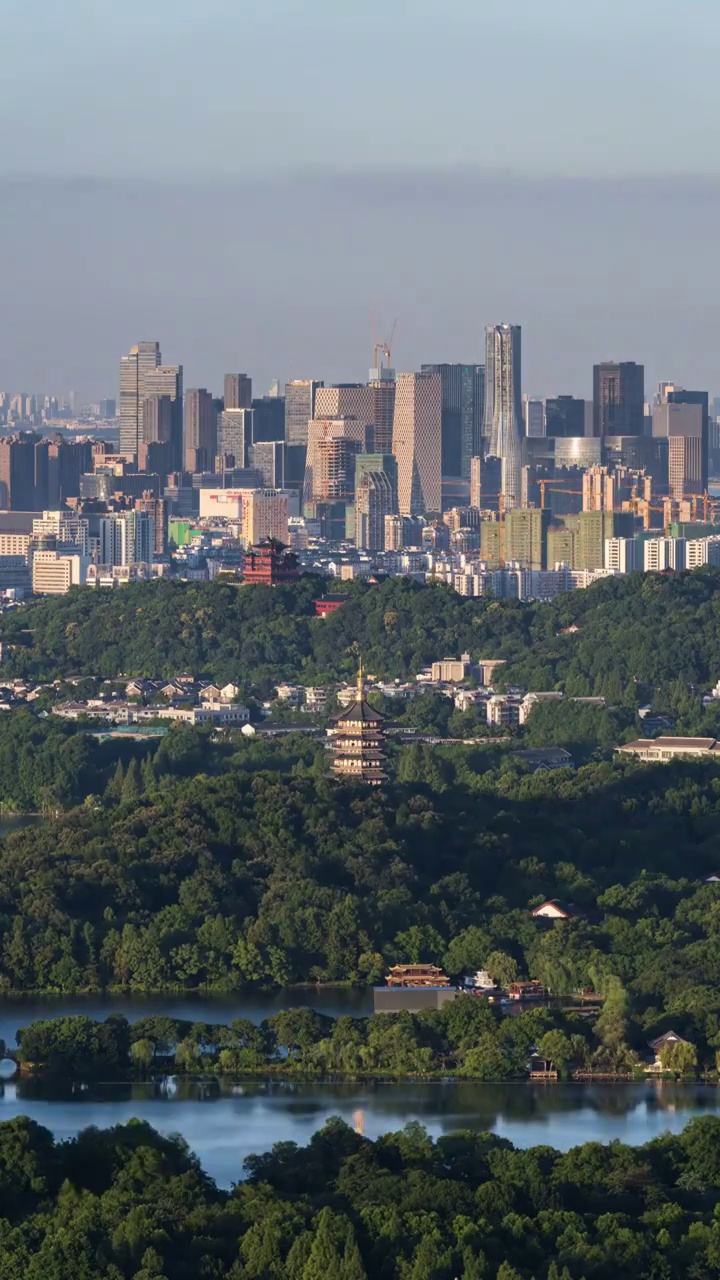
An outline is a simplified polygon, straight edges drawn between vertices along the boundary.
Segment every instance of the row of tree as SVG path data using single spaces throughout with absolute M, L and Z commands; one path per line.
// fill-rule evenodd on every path
M 101 1023 L 81 1014 L 38 1021 L 18 1031 L 17 1061 L 57 1078 L 100 1078 L 137 1072 L 165 1071 L 240 1075 L 272 1072 L 314 1074 L 456 1075 L 482 1081 L 506 1081 L 525 1078 L 541 1064 L 562 1076 L 574 1069 L 610 1074 L 641 1073 L 649 1051 L 636 1028 L 633 1045 L 627 993 L 614 981 L 599 1016 L 592 1021 L 571 1010 L 536 1005 L 508 1018 L 481 997 L 465 993 L 438 1010 L 329 1018 L 309 1008 L 286 1008 L 257 1024 L 244 1017 L 226 1025 L 182 1021 L 155 1014 L 130 1024 L 122 1015 L 113 1015 Z M 660 1052 L 664 1070 L 681 1075 L 693 1072 L 698 1066 L 697 1047 L 685 1039 L 667 1044 Z M 720 1069 L 720 1056 L 716 1051 L 701 1064 L 709 1070 Z
M 229 1191 L 218 1190 L 180 1138 L 165 1138 L 138 1120 L 109 1130 L 87 1129 L 69 1141 L 55 1143 L 50 1132 L 26 1117 L 0 1124 L 2 1186 L 0 1276 L 34 1280 L 244 1280 L 688 1280 L 711 1280 L 719 1270 L 720 1119 L 709 1117 L 692 1121 L 680 1135 L 665 1135 L 640 1148 L 593 1143 L 560 1153 L 546 1146 L 518 1151 L 503 1137 L 465 1131 L 447 1134 L 434 1142 L 418 1123 L 370 1142 L 338 1120 L 330 1120 L 303 1149 L 288 1141 L 246 1161 L 246 1179 Z

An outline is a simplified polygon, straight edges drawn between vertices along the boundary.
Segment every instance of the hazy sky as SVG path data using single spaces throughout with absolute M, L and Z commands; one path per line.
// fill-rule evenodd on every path
M 712 0 L 259 0 L 1 0 L 3 57 L 0 138 L 0 388 L 79 388 L 95 396 L 115 393 L 118 355 L 139 338 L 160 338 L 165 358 L 186 364 L 186 385 L 218 385 L 224 368 L 246 368 L 261 386 L 273 376 L 364 377 L 372 348 L 371 307 L 381 330 L 398 318 L 394 363 L 409 369 L 426 360 L 481 358 L 483 324 L 501 319 L 524 324 L 525 390 L 589 392 L 591 361 L 609 357 L 645 360 L 649 381 L 667 377 L 720 391 L 717 356 L 720 164 L 716 139 L 719 100 L 720 4 Z

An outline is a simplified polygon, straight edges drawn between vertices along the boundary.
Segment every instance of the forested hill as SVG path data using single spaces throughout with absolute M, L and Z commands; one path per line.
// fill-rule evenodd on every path
M 408 578 L 392 578 L 380 586 L 346 583 L 348 602 L 328 619 L 315 618 L 314 600 L 328 589 L 328 580 L 309 575 L 292 587 L 274 588 L 162 581 L 136 584 L 111 592 L 75 589 L 66 596 L 33 602 L 0 618 L 0 637 L 10 646 L 2 665 L 3 674 L 40 678 L 67 675 L 173 675 L 183 671 L 241 683 L 262 692 L 278 679 L 324 680 L 351 675 L 362 650 L 367 670 L 383 677 L 410 677 L 431 661 L 469 651 L 474 658 L 505 658 L 507 680 L 534 690 L 562 686 L 570 694 L 602 693 L 615 698 L 636 685 L 657 686 L 674 680 L 705 685 L 720 679 L 720 570 L 710 568 L 674 575 L 635 574 L 604 581 L 544 604 L 464 598 L 444 586 L 423 586 Z

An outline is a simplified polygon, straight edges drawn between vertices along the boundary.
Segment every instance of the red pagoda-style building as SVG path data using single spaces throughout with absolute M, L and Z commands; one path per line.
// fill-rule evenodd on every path
M 250 549 L 245 556 L 243 575 L 243 583 L 248 584 L 283 585 L 296 582 L 300 577 L 296 555 L 288 550 L 282 543 L 267 538 Z
M 373 708 L 365 698 L 361 663 L 359 675 L 357 700 L 335 717 L 328 732 L 333 753 L 333 771 L 336 778 L 345 781 L 359 781 L 376 787 L 387 781 L 387 761 L 385 750 L 384 716 Z

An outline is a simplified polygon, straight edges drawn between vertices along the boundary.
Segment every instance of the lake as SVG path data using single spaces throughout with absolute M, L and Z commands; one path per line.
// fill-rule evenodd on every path
M 421 1121 L 434 1137 L 459 1129 L 496 1132 L 520 1147 L 548 1145 L 564 1150 L 587 1141 L 643 1143 L 667 1131 L 679 1132 L 693 1116 L 720 1112 L 720 1090 L 712 1086 L 652 1081 L 635 1084 L 526 1084 L 484 1085 L 467 1082 L 335 1083 L 256 1082 L 233 1086 L 229 1081 L 193 1082 L 168 1080 L 161 1084 L 144 1083 L 96 1085 L 75 1092 L 54 1090 L 39 1082 L 27 1080 L 3 1085 L 0 1097 L 0 1120 L 26 1114 L 52 1131 L 58 1139 L 67 1139 L 89 1125 L 106 1127 L 138 1117 L 164 1134 L 180 1133 L 218 1184 L 226 1187 L 243 1177 L 243 1161 L 249 1153 L 266 1151 L 277 1141 L 294 1141 L 303 1146 L 330 1116 L 339 1116 L 371 1138 L 400 1128 L 411 1120 Z
M 266 992 L 247 991 L 230 994 L 214 994 L 186 992 L 153 995 L 110 993 L 46 996 L 3 996 L 0 1000 L 0 1036 L 9 1047 L 16 1046 L 16 1031 L 37 1020 L 81 1014 L 101 1021 L 113 1013 L 122 1014 L 131 1022 L 150 1015 L 165 1015 L 181 1020 L 226 1024 L 237 1018 L 248 1018 L 257 1024 L 283 1008 L 308 1007 L 333 1018 L 343 1015 L 366 1016 L 373 1012 L 372 989 L 295 987 Z

